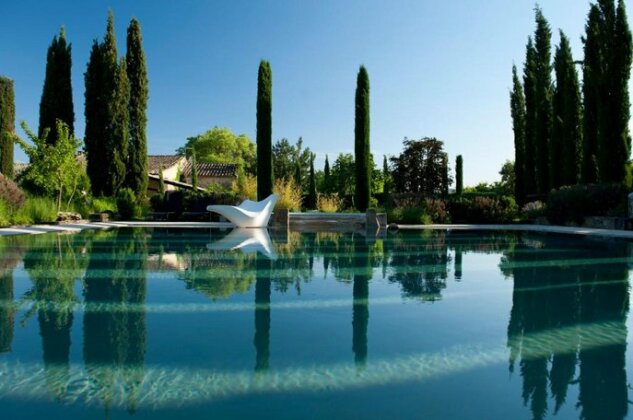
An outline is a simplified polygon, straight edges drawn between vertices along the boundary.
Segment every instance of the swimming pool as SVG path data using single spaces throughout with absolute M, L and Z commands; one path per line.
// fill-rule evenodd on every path
M 630 242 L 552 234 L 451 231 L 401 232 L 376 237 L 360 234 L 138 228 L 84 232 L 72 235 L 43 235 L 0 238 L 0 412 L 3 418 L 276 418 L 578 418 L 625 418 L 628 413 L 628 378 L 632 377 L 628 336 L 629 322 L 629 272 L 633 261 Z

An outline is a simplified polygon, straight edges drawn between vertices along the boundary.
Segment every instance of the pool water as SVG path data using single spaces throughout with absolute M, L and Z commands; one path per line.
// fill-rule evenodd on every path
M 370 235 L 362 234 L 172 229 L 122 229 L 66 235 L 43 235 L 0 238 L 0 415 L 3 419 L 58 418 L 88 419 L 201 418 L 461 418 L 494 419 L 550 418 L 620 419 L 628 416 L 632 352 L 628 351 L 629 307 L 629 271 L 633 262 L 631 242 L 552 234 L 421 231 Z

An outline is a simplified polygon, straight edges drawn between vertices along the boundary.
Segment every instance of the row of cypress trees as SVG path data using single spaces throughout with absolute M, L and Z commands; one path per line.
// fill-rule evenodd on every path
M 87 161 L 87 172 L 91 181 L 92 191 L 95 196 L 111 196 L 124 187 L 131 188 L 137 196 L 145 196 L 148 180 L 147 144 L 146 133 L 146 113 L 148 97 L 148 80 L 139 21 L 133 18 L 127 30 L 127 55 L 119 60 L 114 31 L 114 18 L 111 11 L 108 16 L 107 29 L 103 42 L 94 41 L 85 75 L 85 111 L 86 129 L 84 138 Z
M 536 8 L 536 30 L 533 38 L 528 38 L 522 79 L 513 65 L 513 85 L 510 98 L 515 147 L 516 198 L 519 203 L 525 203 L 528 196 L 547 194 L 552 189 L 579 183 L 626 183 L 629 176 L 628 164 L 631 142 L 628 126 L 630 112 L 628 85 L 633 47 L 623 0 L 619 0 L 616 8 L 615 0 L 600 0 L 591 6 L 583 39 L 584 49 L 582 96 L 579 78 L 568 37 L 560 30 L 560 43 L 556 48 L 553 64 L 551 57 L 551 29 L 541 10 Z M 555 75 L 555 85 L 551 74 Z
M 259 64 L 256 114 L 257 122 L 256 142 L 257 146 L 257 196 L 259 201 L 273 193 L 272 141 L 272 71 L 269 61 L 263 60 Z M 358 210 L 365 211 L 369 206 L 371 186 L 370 124 L 369 103 L 369 76 L 365 67 L 361 66 L 358 73 L 355 101 L 355 204 Z M 309 191 L 306 204 L 311 208 L 315 208 L 317 199 L 316 186 L 314 174 L 314 155 L 311 160 L 310 168 Z M 325 176 L 329 178 L 330 170 L 329 163 L 326 159 Z

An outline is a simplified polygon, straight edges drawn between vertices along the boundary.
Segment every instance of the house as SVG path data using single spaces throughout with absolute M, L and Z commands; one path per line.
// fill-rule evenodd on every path
M 149 155 L 148 160 L 149 177 L 148 192 L 150 194 L 158 192 L 159 188 L 159 172 L 162 167 L 163 177 L 165 183 L 165 187 L 167 191 L 174 190 L 178 188 L 191 188 L 191 175 L 192 169 L 190 160 L 184 156 L 176 155 Z M 197 163 L 198 181 L 198 185 L 200 189 L 206 189 L 211 185 L 218 184 L 228 188 L 237 178 L 237 165 L 233 164 L 217 163 Z

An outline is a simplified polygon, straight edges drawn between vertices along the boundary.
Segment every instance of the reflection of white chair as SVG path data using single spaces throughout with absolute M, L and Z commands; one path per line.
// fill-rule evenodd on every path
M 207 249 L 212 250 L 239 250 L 246 254 L 259 252 L 263 255 L 272 260 L 277 259 L 277 255 L 274 250 L 267 229 L 260 228 L 250 229 L 236 228 L 223 238 L 210 244 L 207 244 Z
M 254 202 L 247 199 L 238 206 L 220 205 L 211 205 L 207 207 L 207 211 L 218 213 L 227 219 L 238 227 L 242 228 L 266 227 L 278 197 L 274 193 L 260 202 Z

